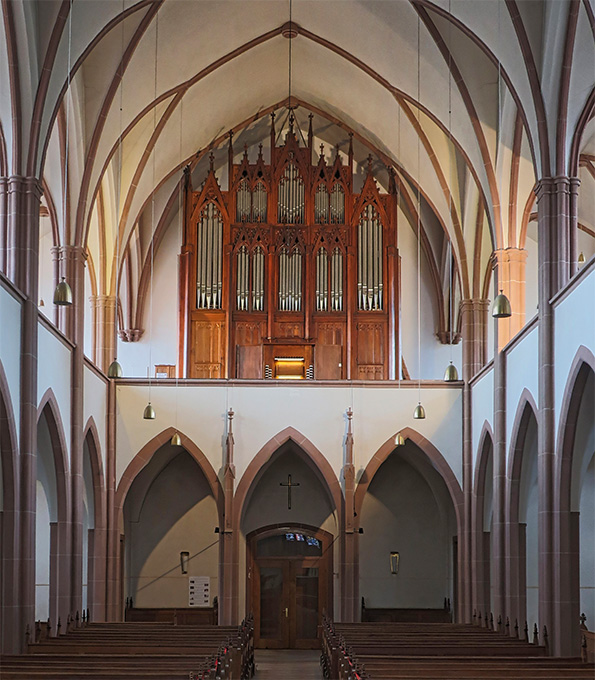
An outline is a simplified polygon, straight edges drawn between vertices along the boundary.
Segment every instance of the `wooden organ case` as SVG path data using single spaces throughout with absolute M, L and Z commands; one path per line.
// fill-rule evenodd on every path
M 397 245 L 397 195 L 394 178 L 390 173 L 389 194 L 381 194 L 372 173 L 371 156 L 361 193 L 353 192 L 353 144 L 350 138 L 348 162 L 345 166 L 337 149 L 333 163 L 327 163 L 322 148 L 318 160 L 313 160 L 312 115 L 306 142 L 296 131 L 293 114 L 290 110 L 288 131 L 281 146 L 276 146 L 274 113 L 272 117 L 270 163 L 265 163 L 261 144 L 256 162 L 250 164 L 246 148 L 240 164 L 234 164 L 231 135 L 229 147 L 229 189 L 223 192 L 216 179 L 212 155 L 210 169 L 201 188 L 194 192 L 188 171 L 186 176 L 184 241 L 181 254 L 180 360 L 181 374 L 191 378 L 295 379 L 342 380 L 397 379 L 400 368 L 400 262 Z

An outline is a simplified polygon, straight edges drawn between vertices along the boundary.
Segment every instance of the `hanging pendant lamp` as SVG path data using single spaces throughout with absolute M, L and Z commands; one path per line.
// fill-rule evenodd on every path
M 173 446 L 182 446 L 182 441 L 180 436 L 178 432 L 176 431 L 172 437 L 169 443 Z
M 579 266 L 585 264 L 585 256 L 583 252 L 581 251 L 578 257 L 578 261 L 577 261 Z
M 501 289 L 499 294 L 494 301 L 492 312 L 492 316 L 495 318 L 508 318 L 512 316 L 512 312 L 510 302 L 506 295 L 503 294 L 503 290 Z
M 426 413 L 424 408 L 421 403 L 422 402 L 418 402 L 418 404 L 415 408 L 413 415 L 414 420 L 415 419 L 425 419 L 426 417 Z
M 151 403 L 152 402 L 148 402 L 148 403 L 144 410 L 143 415 L 143 419 L 148 420 L 154 420 L 156 417 L 156 413 L 154 408 Z
M 115 357 L 114 359 L 108 368 L 107 375 L 108 378 L 113 378 L 115 379 L 123 377 L 123 371 L 121 366 Z
M 66 281 L 64 276 L 58 284 L 55 289 L 53 301 L 55 305 L 64 306 L 68 306 L 72 305 L 73 301 L 73 297 L 71 288 Z
M 394 445 L 395 443 L 395 447 L 397 447 L 405 445 L 405 441 L 406 441 L 402 434 L 400 432 L 396 434 Z
M 451 360 L 445 371 L 444 378 L 444 382 L 454 382 L 459 381 L 458 370 Z

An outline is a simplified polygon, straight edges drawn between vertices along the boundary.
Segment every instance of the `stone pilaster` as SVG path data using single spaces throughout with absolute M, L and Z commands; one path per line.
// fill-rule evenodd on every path
M 355 500 L 355 468 L 353 460 L 353 450 L 354 442 L 352 430 L 353 412 L 350 407 L 347 411 L 348 426 L 345 441 L 345 463 L 343 467 L 343 475 L 345 487 L 343 514 L 341 574 L 341 621 L 346 622 L 359 621 L 358 608 L 359 599 L 358 594 L 358 535 L 355 530 L 354 504 Z
M 560 539 L 556 542 L 561 545 L 564 531 L 563 518 L 554 514 L 554 497 L 555 429 L 554 310 L 550 300 L 568 281 L 576 267 L 576 238 L 577 218 L 576 214 L 578 182 L 577 178 L 555 177 L 540 179 L 537 188 L 539 269 L 538 273 L 539 313 L 538 350 L 539 354 L 538 407 L 538 477 L 539 499 L 538 548 L 539 588 L 539 627 L 541 632 L 546 625 L 554 653 L 565 651 L 576 654 L 578 650 L 568 650 L 572 645 L 572 628 L 577 625 L 575 621 L 563 622 L 559 616 L 561 603 L 556 601 L 556 592 L 561 593 L 560 583 L 556 584 L 556 572 L 555 535 Z
M 469 382 L 472 378 L 486 363 L 487 351 L 487 323 L 489 303 L 486 299 L 468 299 L 461 302 L 462 340 L 462 377 L 464 381 L 463 396 L 463 475 L 464 519 L 463 534 L 459 538 L 459 548 L 462 552 L 460 563 L 463 572 L 459 580 L 461 585 L 458 619 L 469 623 L 472 619 L 473 608 L 478 603 L 473 594 L 472 585 L 477 577 L 474 566 L 478 566 L 473 558 L 479 546 L 474 544 L 474 540 L 472 511 L 473 485 L 473 456 L 471 390 Z
M 116 357 L 116 296 L 98 295 L 90 298 L 92 314 L 93 338 L 93 358 L 94 362 L 102 371 L 107 372 L 110 365 Z
M 6 177 L 0 177 L 0 272 L 6 274 L 7 260 L 8 232 L 7 234 L 7 215 L 8 193 L 8 181 Z
M 23 293 L 26 297 L 22 305 L 20 392 L 19 448 L 16 475 L 19 494 L 15 500 L 14 530 L 18 539 L 12 543 L 15 551 L 12 590 L 14 601 L 8 612 L 10 621 L 15 627 L 5 651 L 20 652 L 24 647 L 26 626 L 33 630 L 35 607 L 35 525 L 37 458 L 37 430 L 38 286 L 39 209 L 41 194 L 41 185 L 37 178 L 12 176 L 2 182 L 4 212 L 3 223 L 5 246 L 2 256 L 5 273 Z M 3 638 L 7 629 L 8 621 L 3 619 Z
M 224 625 L 232 625 L 237 622 L 238 614 L 238 603 L 234 593 L 234 579 L 239 566 L 234 563 L 233 546 L 233 522 L 235 475 L 233 424 L 234 411 L 230 408 L 228 412 L 228 430 L 226 440 L 226 457 L 224 469 L 224 511 L 223 524 L 220 528 L 220 581 L 219 604 L 219 624 Z

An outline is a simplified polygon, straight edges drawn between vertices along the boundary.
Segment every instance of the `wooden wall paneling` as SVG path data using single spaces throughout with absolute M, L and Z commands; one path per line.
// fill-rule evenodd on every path
M 191 377 L 198 378 L 221 378 L 224 374 L 224 359 L 226 327 L 224 314 L 218 314 L 218 318 L 213 316 L 209 318 L 204 315 L 192 321 L 192 335 L 193 339 L 192 354 L 193 373 Z

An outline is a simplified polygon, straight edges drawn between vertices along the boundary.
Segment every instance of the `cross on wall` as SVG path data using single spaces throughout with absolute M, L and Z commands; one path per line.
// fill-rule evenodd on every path
M 291 510 L 291 491 L 293 487 L 301 486 L 300 485 L 300 483 L 293 483 L 292 480 L 291 474 L 288 474 L 288 478 L 287 483 L 280 483 L 280 486 L 287 487 L 288 497 L 288 510 Z

